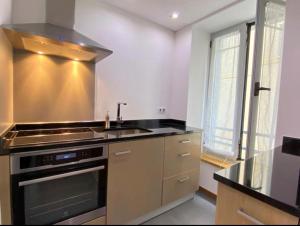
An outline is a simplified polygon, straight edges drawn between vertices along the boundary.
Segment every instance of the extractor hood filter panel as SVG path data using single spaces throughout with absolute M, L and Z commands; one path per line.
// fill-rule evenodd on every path
M 23 24 L 21 25 L 7 25 L 3 26 L 3 29 L 15 49 L 25 50 L 31 52 L 62 57 L 73 60 L 93 62 L 97 62 L 112 54 L 112 51 L 107 49 L 95 42 L 80 34 L 73 30 L 56 26 L 49 24 Z
M 22 38 L 22 42 L 25 50 L 42 54 L 49 55 L 59 56 L 71 59 L 85 61 L 93 61 L 97 56 L 97 54 L 93 52 L 82 50 L 83 49 L 74 48 L 74 46 L 66 45 L 64 45 L 60 43 L 55 43 L 48 41 L 47 42 L 43 41 L 38 41 L 31 38 L 24 38 L 26 37 Z

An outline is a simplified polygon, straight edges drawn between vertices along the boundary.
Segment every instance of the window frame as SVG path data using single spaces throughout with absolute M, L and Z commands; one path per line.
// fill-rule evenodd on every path
M 240 33 L 240 48 L 239 52 L 238 73 L 238 81 L 236 85 L 236 89 L 238 94 L 236 97 L 236 102 L 240 103 L 235 105 L 235 115 L 234 128 L 240 132 L 236 134 L 234 134 L 233 145 L 236 145 L 236 149 L 233 156 L 229 156 L 218 152 L 214 152 L 210 150 L 205 146 L 205 142 L 206 138 L 204 139 L 204 143 L 203 147 L 204 151 L 210 153 L 231 159 L 237 159 L 240 154 L 239 148 L 241 141 L 241 129 L 243 125 L 242 122 L 242 118 L 244 102 L 244 97 L 245 89 L 244 91 L 245 82 L 247 74 L 245 73 L 246 69 L 247 47 L 248 29 L 248 25 L 247 27 L 248 22 L 244 22 L 237 25 L 227 28 L 215 33 L 211 34 L 211 45 L 210 54 L 209 59 L 210 57 L 209 65 L 208 78 L 207 82 L 208 84 L 207 88 L 205 117 L 204 136 L 205 137 L 205 129 L 207 128 L 210 105 L 211 102 L 209 98 L 211 96 L 214 77 L 213 75 L 214 59 L 214 41 L 218 38 L 234 32 L 239 31 Z

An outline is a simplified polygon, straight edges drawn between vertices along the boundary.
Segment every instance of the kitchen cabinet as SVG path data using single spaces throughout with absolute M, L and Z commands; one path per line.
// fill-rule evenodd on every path
M 107 214 L 107 224 L 125 224 L 161 207 L 162 193 L 163 170 L 164 152 L 164 138 L 156 138 L 154 139 L 149 139 L 125 142 L 115 143 L 109 145 L 108 181 Z
M 201 133 L 194 133 L 192 134 L 181 135 L 166 137 L 165 140 L 165 155 L 164 174 L 164 178 L 169 178 L 184 172 L 197 169 L 199 170 L 200 165 L 201 147 Z
M 11 201 L 10 196 L 11 198 L 10 183 L 10 165 L 9 156 L 0 156 L 0 218 L 0 224 L 6 225 L 10 225 L 12 223 L 11 208 Z
M 201 147 L 202 140 L 201 133 L 195 133 L 189 134 L 175 136 L 165 137 L 165 147 L 164 170 L 163 195 L 163 205 L 166 205 L 170 203 L 186 196 L 193 193 L 198 190 L 199 186 L 199 178 Z
M 258 200 L 238 191 L 223 184 L 219 182 L 218 189 L 217 207 L 216 218 L 216 224 L 219 225 L 258 225 L 262 224 L 271 225 L 298 225 L 299 220 L 298 218 L 278 209 Z
M 187 195 L 192 193 L 198 190 L 199 186 L 198 180 L 199 178 L 199 170 L 195 170 L 193 171 L 192 171 L 180 174 L 165 180 L 164 179 L 163 188 L 163 205 L 165 205 L 175 201 L 184 197 Z

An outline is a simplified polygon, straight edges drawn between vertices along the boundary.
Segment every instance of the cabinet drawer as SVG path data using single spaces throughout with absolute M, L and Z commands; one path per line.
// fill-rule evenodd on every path
M 176 136 L 166 137 L 165 142 L 165 153 L 164 176 L 165 179 L 179 174 L 188 171 L 198 169 L 198 171 L 200 166 L 201 144 L 201 133 L 195 133 L 193 134 L 182 135 Z
M 165 205 L 184 197 L 198 190 L 199 178 L 199 170 L 195 170 L 189 172 L 178 175 L 168 179 L 164 180 L 163 187 L 163 205 Z
M 221 225 L 257 225 L 261 224 L 270 225 L 298 225 L 298 218 L 280 210 L 238 191 L 223 184 L 219 183 L 218 192 L 217 209 L 216 220 L 216 224 Z
M 243 205 L 243 201 L 244 202 L 242 194 L 236 190 L 232 189 L 231 188 L 220 183 L 218 185 L 217 203 L 216 218 L 216 224 L 219 225 L 235 225 L 242 224 L 243 220 L 239 214 L 238 213 L 239 207 L 240 209 Z
M 98 218 L 96 219 L 91 221 L 84 224 L 82 225 L 106 225 L 106 217 L 100 217 L 102 218 Z
M 267 225 L 297 225 L 299 220 L 299 219 L 283 211 L 269 205 L 248 195 L 244 195 L 244 201 L 242 204 L 242 208 L 238 210 L 238 214 L 243 218 L 245 223 L 247 224 L 251 223 L 252 224 L 256 222 L 257 219 L 257 221 Z

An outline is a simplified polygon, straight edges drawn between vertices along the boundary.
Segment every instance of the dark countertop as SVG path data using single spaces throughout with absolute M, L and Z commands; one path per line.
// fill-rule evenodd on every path
M 104 133 L 104 122 L 81 122 L 65 123 L 31 124 L 17 124 L 7 133 L 5 137 L 7 140 L 3 143 L 0 151 L 0 155 L 7 155 L 13 153 L 40 150 L 61 147 L 69 147 L 99 143 L 109 143 L 116 142 L 139 139 L 151 138 L 155 137 L 168 136 L 200 132 L 200 130 L 186 126 L 184 121 L 181 121 L 169 119 L 165 119 L 161 120 L 143 120 L 125 121 L 121 126 L 125 128 L 137 128 L 151 130 L 146 133 L 126 135 L 120 135 Z M 32 133 L 36 135 L 40 133 L 44 135 L 45 131 L 50 133 L 45 136 L 31 136 Z M 73 128 L 80 129 L 77 133 L 69 133 Z M 115 121 L 110 123 L 112 128 L 116 127 Z M 64 130 L 64 133 L 61 134 L 54 131 Z M 90 130 L 96 128 L 97 131 Z
M 293 154 L 287 154 L 280 146 L 272 151 L 259 154 L 256 156 L 222 171 L 215 173 L 214 178 L 218 181 L 231 187 L 237 190 L 269 204 L 272 206 L 282 210 L 300 218 L 300 157 L 295 150 Z

